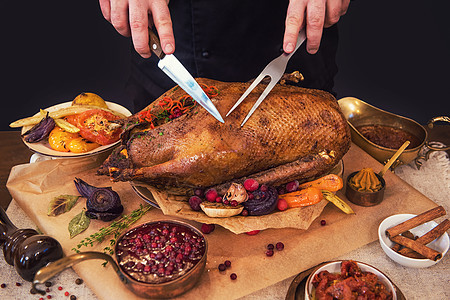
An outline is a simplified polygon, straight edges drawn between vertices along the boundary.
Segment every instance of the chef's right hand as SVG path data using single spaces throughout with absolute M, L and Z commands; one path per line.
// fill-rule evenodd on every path
M 151 56 L 151 52 L 149 46 L 148 28 L 154 24 L 158 33 L 163 51 L 167 54 L 172 54 L 175 49 L 175 44 L 170 14 L 168 6 L 169 0 L 99 0 L 102 13 L 105 19 L 111 23 L 120 34 L 127 37 L 131 36 L 135 50 L 143 57 L 147 58 Z

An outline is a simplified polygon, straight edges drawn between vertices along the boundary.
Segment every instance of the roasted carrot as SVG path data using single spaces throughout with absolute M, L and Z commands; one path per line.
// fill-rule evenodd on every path
M 302 207 L 311 205 L 315 204 L 319 202 L 323 199 L 323 195 L 320 189 L 315 187 L 310 187 L 293 192 L 279 195 L 279 199 L 284 199 L 287 203 L 289 208 L 298 207 Z
M 329 174 L 322 177 L 312 181 L 303 183 L 299 185 L 299 189 L 311 187 L 314 187 L 322 190 L 326 190 L 330 191 L 335 192 L 339 190 L 343 187 L 343 180 L 340 176 L 333 174 Z

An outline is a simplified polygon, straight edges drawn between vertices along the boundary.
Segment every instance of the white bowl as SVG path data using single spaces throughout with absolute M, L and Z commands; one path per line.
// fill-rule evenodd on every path
M 404 266 L 412 268 L 425 268 L 433 265 L 440 261 L 440 259 L 436 261 L 428 259 L 421 259 L 411 258 L 400 254 L 391 249 L 394 244 L 388 237 L 386 234 L 386 230 L 411 218 L 417 216 L 413 214 L 398 214 L 389 217 L 382 221 L 379 226 L 378 233 L 380 245 L 386 254 L 394 261 Z M 444 233 L 441 237 L 428 244 L 427 246 L 441 253 L 443 258 L 448 251 L 450 243 L 448 234 Z M 439 224 L 433 221 L 429 221 L 410 230 L 415 236 L 421 236 Z
M 312 280 L 316 274 L 322 271 L 326 270 L 331 273 L 341 273 L 341 263 L 345 260 L 336 260 L 338 261 L 333 261 L 325 264 L 314 270 L 309 276 L 306 282 L 305 287 L 305 299 L 310 300 L 314 299 L 312 294 L 313 292 L 313 287 Z M 374 267 L 362 262 L 355 261 L 359 267 L 363 272 L 370 272 L 377 275 L 379 279 L 387 288 L 387 289 L 391 291 L 393 296 L 392 300 L 397 300 L 397 296 L 396 289 L 394 285 L 388 277 L 383 273 Z

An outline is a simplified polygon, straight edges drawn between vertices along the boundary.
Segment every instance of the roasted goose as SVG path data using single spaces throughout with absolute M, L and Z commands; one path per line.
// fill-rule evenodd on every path
M 115 151 L 104 163 L 98 171 L 101 174 L 109 174 L 113 180 L 128 181 L 142 181 L 158 187 L 170 188 L 197 187 L 209 187 L 214 186 L 220 190 L 226 187 L 229 181 L 238 182 L 250 177 L 257 179 L 261 183 L 280 185 L 295 179 L 309 179 L 324 174 L 333 168 L 350 148 L 350 132 L 345 118 L 341 112 L 335 98 L 327 92 L 290 86 L 277 85 L 242 128 L 240 124 L 264 88 L 260 86 L 231 114 L 225 118 L 225 124 L 219 122 L 201 107 L 197 106 L 187 113 L 153 129 L 137 121 L 136 115 L 125 121 L 124 128 L 129 131 L 124 135 L 123 146 Z M 199 83 L 213 85 L 219 89 L 219 95 L 215 96 L 212 100 L 223 117 L 247 88 L 249 83 L 228 83 L 205 79 L 198 79 Z M 169 97 L 176 99 L 185 93 L 182 89 L 174 87 L 159 98 Z M 146 108 L 156 112 L 159 105 L 153 104 Z

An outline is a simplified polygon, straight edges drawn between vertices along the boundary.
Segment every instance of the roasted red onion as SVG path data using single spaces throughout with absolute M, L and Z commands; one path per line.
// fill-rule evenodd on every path
M 48 113 L 47 113 L 46 117 L 42 119 L 39 123 L 35 125 L 29 130 L 22 135 L 24 138 L 26 142 L 33 143 L 38 142 L 48 137 L 48 136 L 55 126 L 55 121 L 50 117 Z

